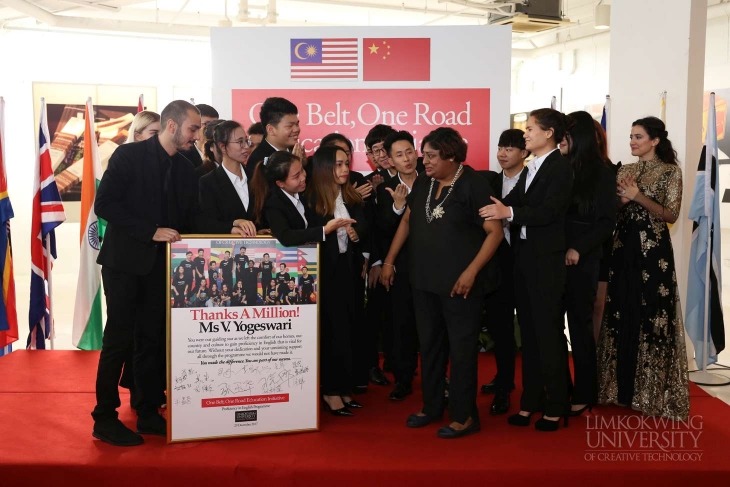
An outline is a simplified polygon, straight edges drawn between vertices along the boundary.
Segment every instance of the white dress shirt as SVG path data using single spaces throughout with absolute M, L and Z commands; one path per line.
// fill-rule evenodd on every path
M 242 177 L 240 177 L 230 171 L 223 164 L 223 169 L 229 178 L 245 209 L 248 211 L 249 203 L 249 193 L 246 174 L 242 167 L 241 171 Z
M 555 151 L 559 149 L 557 147 L 548 153 L 536 158 L 529 162 L 527 167 L 528 171 L 526 178 L 525 192 L 527 191 L 532 181 L 539 171 L 544 161 Z M 526 227 L 523 225 L 520 232 L 520 239 L 526 239 Z M 512 207 L 510 207 L 510 211 L 511 215 L 507 220 L 511 223 L 514 217 L 514 213 Z
M 511 192 L 517 183 L 522 172 L 522 170 L 513 177 L 509 178 L 503 170 L 502 175 L 502 192 L 501 197 L 504 198 Z M 506 239 L 508 244 L 511 244 L 510 240 L 509 223 L 508 219 L 506 218 L 502 220 L 503 226 L 505 229 L 504 235 Z

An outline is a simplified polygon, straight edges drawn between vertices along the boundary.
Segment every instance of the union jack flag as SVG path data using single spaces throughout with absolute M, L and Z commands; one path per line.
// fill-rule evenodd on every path
M 52 262 L 56 257 L 55 236 L 54 229 L 66 219 L 65 213 L 52 168 L 49 150 L 50 143 L 45 100 L 41 99 L 39 142 L 35 172 L 31 235 L 31 276 L 29 318 L 30 333 L 28 338 L 27 349 L 45 349 L 45 340 L 51 337 L 52 327 L 50 312 L 50 297 L 48 293 L 47 284 Z M 46 252 L 46 237 L 50 242 L 50 259 Z

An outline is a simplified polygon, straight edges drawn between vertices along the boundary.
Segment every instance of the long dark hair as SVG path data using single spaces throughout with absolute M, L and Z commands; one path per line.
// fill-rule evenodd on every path
M 286 181 L 293 163 L 300 160 L 298 157 L 287 151 L 275 151 L 265 162 L 260 162 L 255 169 L 251 184 L 254 197 L 254 204 L 253 213 L 255 223 L 261 223 L 263 206 L 269 195 L 277 188 L 276 181 Z
M 568 158 L 572 164 L 574 173 L 573 194 L 573 204 L 577 205 L 579 215 L 585 215 L 591 212 L 595 206 L 598 183 L 600 179 L 601 165 L 607 165 L 599 150 L 593 117 L 585 111 L 572 112 L 568 117 L 569 123 L 570 148 Z
M 332 215 L 334 212 L 337 193 L 336 184 L 334 178 L 334 170 L 336 163 L 336 155 L 338 151 L 342 151 L 342 149 L 336 146 L 320 147 L 314 155 L 311 166 L 313 172 L 312 177 L 312 185 L 306 189 L 314 203 L 314 207 L 317 213 L 321 215 Z M 347 204 L 363 204 L 362 197 L 354 189 L 349 181 L 341 186 L 343 201 Z
M 655 149 L 657 156 L 665 163 L 678 166 L 678 158 L 677 153 L 668 137 L 665 124 L 658 117 L 647 117 L 635 121 L 631 126 L 642 126 L 652 140 L 658 138 L 659 142 Z

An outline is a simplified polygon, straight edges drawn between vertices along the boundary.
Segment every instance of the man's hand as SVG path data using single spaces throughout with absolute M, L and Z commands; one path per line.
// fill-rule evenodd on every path
M 376 286 L 380 279 L 382 269 L 382 265 L 374 265 L 370 270 L 368 278 L 368 287 L 372 289 Z
M 297 141 L 297 142 L 292 149 L 292 155 L 293 155 L 297 157 L 301 160 L 303 161 L 306 156 L 306 151 L 304 145 Z
M 363 199 L 365 199 L 369 197 L 373 191 L 373 187 L 371 183 L 367 182 L 368 183 L 361 185 L 363 186 L 358 186 L 357 183 L 353 183 L 353 188 L 360 194 Z
M 406 204 L 406 198 L 408 195 L 408 190 L 405 184 L 399 184 L 395 191 L 390 188 L 386 188 L 386 191 L 390 194 L 394 201 L 395 207 L 399 211 L 404 209 Z
M 158 242 L 164 242 L 173 243 L 181 240 L 180 234 L 176 230 L 169 228 L 158 228 L 155 233 L 153 237 L 153 241 Z

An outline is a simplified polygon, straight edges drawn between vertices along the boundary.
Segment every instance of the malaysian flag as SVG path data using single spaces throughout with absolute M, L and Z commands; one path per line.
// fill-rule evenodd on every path
M 359 43 L 357 38 L 334 38 L 320 39 L 290 39 L 291 80 L 357 80 L 359 75 Z
M 45 245 L 48 238 L 51 255 L 50 262 L 56 257 L 54 229 L 66 219 L 64 209 L 52 169 L 49 148 L 50 140 L 47 119 L 45 99 L 41 99 L 39 141 L 34 180 L 34 195 L 32 209 L 31 242 L 31 276 L 29 318 L 30 333 L 28 338 L 27 347 L 31 349 L 45 349 L 45 340 L 52 337 L 52 326 L 50 312 L 50 297 L 46 288 L 51 268 Z

